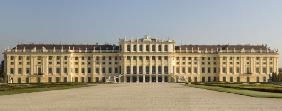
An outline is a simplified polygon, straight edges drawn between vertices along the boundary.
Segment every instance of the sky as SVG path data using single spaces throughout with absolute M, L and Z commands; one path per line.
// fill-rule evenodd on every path
M 161 39 L 175 39 L 178 45 L 183 44 L 251 44 L 255 45 L 260 44 L 267 44 L 273 49 L 277 49 L 282 50 L 282 0 L 0 0 L 0 48 L 2 53 L 8 47 L 13 47 L 19 43 L 53 43 L 76 44 L 91 44 L 118 43 L 119 38 L 124 38 L 125 36 L 130 39 L 140 38 L 145 35 L 149 35 Z M 3 61 L 3 54 L 0 58 Z

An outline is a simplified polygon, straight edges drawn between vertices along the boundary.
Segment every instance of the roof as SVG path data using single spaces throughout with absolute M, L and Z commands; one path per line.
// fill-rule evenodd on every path
M 31 50 L 36 47 L 38 49 L 46 48 L 48 50 L 53 50 L 54 48 L 57 49 L 61 49 L 64 48 L 62 49 L 80 50 L 78 49 L 82 50 L 86 50 L 87 47 L 87 50 L 94 50 L 95 47 L 95 50 L 119 50 L 119 46 L 106 44 L 102 45 L 68 45 L 62 44 L 64 45 L 56 44 L 20 44 L 13 48 L 13 49 L 17 48 L 18 49 L 23 50 L 21 49 Z
M 198 50 L 199 47 L 199 50 L 207 50 L 205 49 L 210 50 L 228 50 L 226 49 L 231 50 L 242 50 L 240 49 L 248 50 L 252 50 L 250 49 L 257 50 L 266 50 L 269 48 L 265 45 L 179 45 L 181 46 L 176 46 L 175 48 L 176 50 L 180 50 L 181 47 L 181 50 L 187 50 L 185 49 L 191 50 L 193 47 L 193 50 Z

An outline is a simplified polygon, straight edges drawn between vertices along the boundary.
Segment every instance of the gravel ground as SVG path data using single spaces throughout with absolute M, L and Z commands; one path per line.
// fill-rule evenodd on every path
M 256 98 L 239 95 L 194 88 L 186 87 L 181 84 L 171 83 L 156 83 L 152 84 L 146 83 L 135 83 L 131 84 L 103 84 L 95 86 L 63 90 L 58 90 L 42 92 L 31 93 L 11 95 L 0 96 L 0 111 L 282 111 L 282 99 L 264 98 Z

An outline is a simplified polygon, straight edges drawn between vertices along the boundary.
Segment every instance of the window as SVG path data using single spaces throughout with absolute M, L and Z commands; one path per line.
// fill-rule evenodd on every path
M 162 66 L 158 66 L 158 74 L 161 74 L 162 72 Z
M 48 73 L 52 73 L 52 68 L 48 68 Z
M 223 67 L 222 69 L 222 73 L 226 73 L 226 67 Z
M 191 73 L 191 67 L 188 67 L 188 73 Z
M 51 60 L 52 60 L 52 56 L 49 56 L 48 59 Z
M 260 73 L 260 70 L 259 72 L 260 68 L 258 67 L 256 67 L 256 73 Z
M 57 83 L 60 82 L 60 77 L 56 77 L 56 81 Z
M 217 68 L 215 66 L 213 72 L 216 73 L 217 73 Z
M 186 71 L 185 67 L 182 67 L 182 73 L 186 73 Z
M 202 67 L 202 73 L 205 73 L 205 67 Z
M 188 60 L 191 60 L 191 57 L 188 57 Z
M 109 74 L 110 73 L 112 73 L 112 68 L 110 66 L 108 69 Z
M 67 73 L 67 68 L 64 68 L 64 73 Z
M 158 47 L 158 51 L 162 51 L 162 46 L 160 44 Z
M 149 51 L 149 47 L 151 46 L 147 45 L 146 46 L 146 51 Z
M 134 45 L 133 47 L 133 51 L 137 51 L 137 45 Z
M 156 66 L 152 66 L 152 74 L 156 74 Z
M 237 73 L 240 73 L 240 67 L 237 67 L 236 70 Z
M 87 71 L 89 75 L 92 71 L 91 70 L 91 67 L 88 67 Z
M 230 77 L 230 82 L 233 82 L 233 77 Z
M 223 82 L 226 82 L 226 77 L 223 77 Z
M 113 73 L 119 73 L 118 70 L 117 66 L 115 69 L 115 72 Z
M 143 51 L 143 45 L 139 45 L 139 51 Z
M 11 55 L 10 60 L 14 60 L 14 56 L 12 56 Z
M 164 50 L 164 51 L 168 51 L 168 45 L 165 45 Z
M 240 82 L 240 77 L 237 77 L 237 82 Z
M 57 60 L 60 60 L 60 56 L 57 56 Z
M 85 74 L 83 73 L 85 73 L 85 68 L 81 68 L 81 73 Z
M 263 77 L 263 82 L 266 82 L 266 77 Z
M 26 74 L 30 74 L 30 68 L 26 68 Z
M 133 74 L 137 74 L 137 67 L 135 66 L 133 66 Z
M 69 58 L 66 56 L 64 56 L 64 60 L 67 60 Z
M 209 66 L 208 69 L 208 73 L 211 73 L 211 70 Z
M 97 72 L 95 73 L 99 73 L 100 72 L 98 66 L 95 71 Z
M 164 66 L 164 70 L 165 74 L 168 74 L 168 66 Z
M 178 66 L 176 69 L 176 73 L 180 73 L 180 71 L 178 70 L 180 70 Z
M 31 57 L 27 56 L 26 60 L 30 60 L 30 58 Z
M 22 60 L 22 56 L 19 56 L 19 60 Z
M 250 67 L 247 67 L 247 74 L 251 74 L 251 72 Z
M 139 60 L 144 60 L 142 58 L 144 57 L 140 56 L 139 55 Z
M 79 73 L 79 72 L 78 68 L 75 68 L 75 73 Z
M 149 60 L 149 56 L 146 56 L 146 60 Z
M 152 60 L 156 60 L 154 55 L 153 57 L 152 55 Z
M 139 66 L 139 74 L 143 74 L 143 67 L 141 66 Z
M 104 66 L 102 69 L 102 73 L 106 73 L 106 70 Z
M 230 67 L 229 70 L 230 74 L 231 73 L 235 72 L 233 71 L 233 67 Z
M 40 76 L 42 73 L 41 68 L 38 68 L 38 72 L 37 72 Z
M 156 46 L 154 45 L 152 45 L 152 51 L 156 51 Z
M 22 74 L 22 68 L 18 68 L 18 74 Z
M 60 68 L 56 68 L 56 72 L 57 74 L 60 73 Z
M 130 74 L 130 66 L 127 66 L 127 74 Z
M 256 57 L 256 60 L 260 60 L 260 57 Z
M 198 68 L 196 67 L 194 67 L 194 73 L 198 73 Z
M 127 45 L 127 51 L 130 51 L 131 48 L 130 45 Z
M 268 72 L 266 71 L 266 67 L 263 67 L 263 73 L 264 73 Z
M 146 74 L 149 74 L 149 66 L 146 66 Z

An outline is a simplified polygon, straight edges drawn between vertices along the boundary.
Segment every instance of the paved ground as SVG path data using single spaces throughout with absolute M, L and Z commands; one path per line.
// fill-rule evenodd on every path
M 212 91 L 201 89 L 186 87 L 180 84 L 169 83 L 161 84 L 139 84 L 115 84 L 101 85 L 90 87 L 62 90 L 51 91 L 31 93 L 23 94 L 0 96 L 0 111 L 119 111 L 117 110 L 124 111 L 282 111 L 282 99 L 256 98 L 232 94 Z

